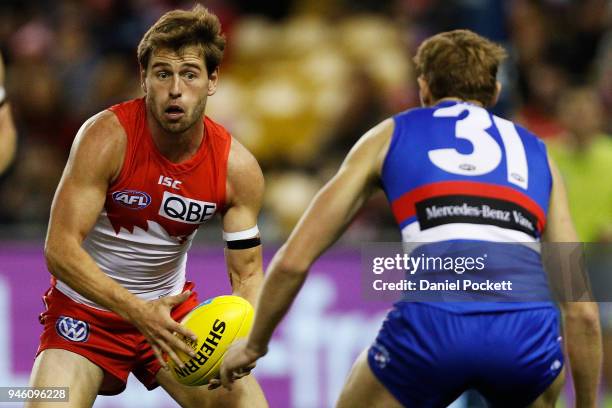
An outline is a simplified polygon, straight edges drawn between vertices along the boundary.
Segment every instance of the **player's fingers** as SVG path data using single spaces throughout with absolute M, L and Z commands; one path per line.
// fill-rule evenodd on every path
M 180 334 L 185 337 L 189 338 L 194 341 L 197 341 L 197 337 L 195 333 L 194 333 L 186 327 L 176 322 L 173 321 L 171 329 L 175 332 Z
M 159 343 L 163 351 L 173 360 L 176 365 L 182 368 L 184 368 L 184 362 L 180 359 L 172 348 L 166 343 L 162 341 L 157 342 Z
M 188 299 L 191 294 L 191 291 L 187 291 L 175 296 L 170 296 L 166 298 L 165 297 L 166 304 L 170 305 L 172 307 L 182 303 Z
M 151 345 L 151 347 L 155 355 L 163 369 L 167 370 L 169 369 L 167 364 L 159 347 L 155 345 Z
M 231 370 L 229 370 L 227 366 L 223 365 L 221 366 L 220 375 L 220 380 L 223 387 L 231 392 L 233 379 Z
M 221 382 L 220 379 L 214 378 L 210 380 L 208 384 L 208 388 L 209 390 L 213 390 L 218 388 L 221 386 Z
M 233 371 L 233 376 L 235 379 L 239 379 L 246 376 L 250 374 L 251 372 L 255 367 L 256 363 L 254 362 L 248 365 L 237 369 Z
M 251 370 L 241 370 L 243 371 L 238 371 L 233 373 L 233 379 L 235 380 L 240 379 L 250 374 Z
M 183 353 L 187 354 L 191 357 L 195 357 L 196 355 L 193 349 L 183 340 L 177 336 L 173 335 L 169 335 L 165 337 L 166 342 L 174 349 L 182 351 Z

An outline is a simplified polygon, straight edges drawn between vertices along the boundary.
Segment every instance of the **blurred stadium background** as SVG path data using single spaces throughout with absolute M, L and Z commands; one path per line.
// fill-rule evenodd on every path
M 266 200 L 260 223 L 268 260 L 295 223 L 318 188 L 331 176 L 352 144 L 367 129 L 393 113 L 418 105 L 418 96 L 411 58 L 420 42 L 429 35 L 453 28 L 469 28 L 504 45 L 511 54 L 500 75 L 505 91 L 495 112 L 520 122 L 543 138 L 557 161 L 568 186 L 572 212 L 582 241 L 612 243 L 612 0 L 307 0 L 279 1 L 213 0 L 201 2 L 220 16 L 228 41 L 218 93 L 210 99 L 207 113 L 226 127 L 257 156 L 267 180 Z M 116 102 L 140 96 L 135 48 L 145 30 L 167 9 L 192 7 L 194 1 L 150 0 L 0 0 L 0 47 L 7 66 L 6 86 L 19 134 L 18 157 L 0 181 L 0 386 L 26 385 L 40 331 L 36 316 L 42 309 L 40 296 L 49 282 L 41 252 L 50 203 L 76 131 L 86 118 Z M 316 265 L 313 276 L 275 339 L 270 355 L 256 370 L 273 407 L 319 408 L 332 406 L 355 355 L 372 340 L 388 304 L 363 302 L 359 296 L 359 246 L 366 241 L 393 241 L 400 238 L 381 194 L 367 205 L 335 250 Z M 220 227 L 213 225 L 200 229 L 188 269 L 204 297 L 229 291 L 223 266 Z M 120 398 L 99 398 L 96 407 L 173 406 L 160 392 L 150 393 L 135 383 Z M 612 315 L 602 303 L 603 326 L 612 330 Z M 612 384 L 612 361 L 606 364 L 604 384 Z M 467 396 L 456 407 L 480 406 Z M 571 403 L 570 386 L 560 406 Z M 612 340 L 606 340 L 606 354 L 612 354 Z

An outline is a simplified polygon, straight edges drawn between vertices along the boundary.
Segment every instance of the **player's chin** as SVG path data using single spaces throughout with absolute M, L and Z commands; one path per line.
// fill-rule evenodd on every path
M 180 120 L 165 120 L 163 123 L 163 127 L 167 132 L 172 133 L 181 133 L 188 129 L 191 126 L 182 119 L 178 119 Z

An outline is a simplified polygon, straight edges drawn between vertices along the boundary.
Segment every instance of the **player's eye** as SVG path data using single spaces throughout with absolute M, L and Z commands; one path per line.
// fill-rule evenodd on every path
M 166 79 L 170 76 L 169 75 L 166 71 L 160 71 L 157 73 L 157 77 L 160 79 Z
M 192 80 L 196 78 L 198 76 L 194 73 L 189 71 L 184 74 L 185 78 L 189 79 L 187 80 Z

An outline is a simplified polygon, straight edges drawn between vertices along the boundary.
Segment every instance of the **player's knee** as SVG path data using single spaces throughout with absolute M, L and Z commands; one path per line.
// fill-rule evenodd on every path
M 194 392 L 187 393 L 178 401 L 182 408 L 258 408 L 267 406 L 258 403 L 259 399 L 245 383 L 243 379 L 234 383 L 232 391 L 229 391 L 223 388 L 218 388 L 214 390 L 208 390 L 206 386 L 196 387 L 193 388 Z

